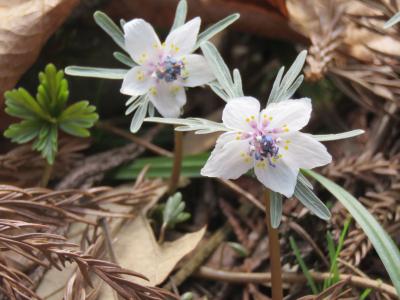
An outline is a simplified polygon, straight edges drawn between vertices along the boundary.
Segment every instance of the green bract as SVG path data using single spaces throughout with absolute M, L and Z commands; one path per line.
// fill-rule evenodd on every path
M 88 101 L 80 101 L 69 106 L 66 106 L 69 95 L 68 83 L 62 71 L 57 71 L 56 67 L 52 64 L 48 64 L 43 72 L 39 73 L 39 84 L 35 98 L 26 90 L 23 88 L 14 89 L 5 93 L 6 105 L 5 111 L 10 115 L 22 119 L 21 122 L 10 125 L 8 129 L 3 134 L 14 142 L 21 144 L 33 141 L 33 149 L 39 151 L 49 164 L 53 164 L 55 159 L 58 146 L 58 130 L 60 129 L 68 134 L 79 137 L 87 137 L 91 135 L 88 130 L 98 119 L 95 106 L 90 105 Z

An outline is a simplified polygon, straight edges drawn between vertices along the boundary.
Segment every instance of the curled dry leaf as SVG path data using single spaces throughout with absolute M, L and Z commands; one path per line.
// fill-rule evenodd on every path
M 0 0 L 0 106 L 2 112 L 3 110 L 3 96 L 4 92 L 14 87 L 21 76 L 35 61 L 42 47 L 47 40 L 63 22 L 72 10 L 80 2 L 77 0 Z M 3 111 L 0 115 L 0 120 L 4 118 Z M 4 129 L 5 124 L 1 124 L 0 129 Z
M 141 214 L 131 222 L 125 225 L 119 233 L 118 238 L 114 244 L 114 248 L 116 256 L 120 265 L 127 269 L 134 270 L 142 274 L 150 280 L 146 281 L 139 279 L 135 280 L 139 283 L 144 285 L 155 286 L 163 282 L 172 271 L 178 262 L 195 248 L 202 238 L 206 231 L 205 227 L 195 232 L 186 234 L 182 237 L 172 242 L 165 242 L 161 245 L 158 244 L 148 220 L 143 213 Z M 107 299 L 107 293 L 104 293 L 100 299 Z

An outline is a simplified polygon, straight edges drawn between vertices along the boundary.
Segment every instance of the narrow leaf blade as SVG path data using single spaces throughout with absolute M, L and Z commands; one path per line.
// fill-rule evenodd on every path
M 340 201 L 343 206 L 347 209 L 368 237 L 383 263 L 396 289 L 398 295 L 400 296 L 400 253 L 399 249 L 388 234 L 371 214 L 360 202 L 344 189 L 335 183 L 321 175 L 310 170 L 306 170 L 305 173 L 317 180 L 321 184 L 336 198 Z

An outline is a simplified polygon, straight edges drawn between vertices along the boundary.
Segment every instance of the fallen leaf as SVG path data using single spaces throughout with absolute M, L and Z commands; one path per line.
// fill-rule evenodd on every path
M 170 242 L 165 242 L 161 245 L 158 244 L 155 237 L 152 229 L 147 219 L 144 214 L 141 214 L 131 222 L 127 224 L 122 228 L 114 245 L 114 250 L 119 264 L 123 267 L 142 274 L 150 280 L 146 281 L 139 279 L 135 279 L 138 283 L 146 285 L 155 286 L 161 284 L 173 270 L 177 263 L 187 254 L 194 250 L 206 232 L 206 228 L 204 227 L 198 231 L 186 234 L 177 240 Z
M 0 117 L 3 120 L 3 96 L 4 92 L 14 87 L 21 76 L 36 60 L 39 54 L 41 49 L 47 40 L 64 21 L 71 11 L 79 2 L 78 0 L 0 0 L 0 104 L 1 112 Z M 2 130 L 8 124 L 1 122 Z

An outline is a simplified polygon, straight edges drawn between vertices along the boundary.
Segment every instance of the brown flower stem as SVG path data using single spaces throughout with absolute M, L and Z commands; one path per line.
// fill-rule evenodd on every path
M 176 190 L 178 186 L 181 170 L 183 151 L 183 133 L 180 131 L 174 131 L 174 150 L 173 167 L 170 180 L 169 189 L 169 194 L 173 194 Z
M 164 223 L 161 228 L 160 231 L 158 242 L 159 245 L 160 243 L 160 245 L 164 243 L 166 230 L 167 228 L 166 224 Z
M 264 194 L 266 210 L 266 223 L 268 228 L 269 248 L 271 271 L 272 298 L 272 300 L 283 300 L 282 278 L 281 261 L 280 246 L 279 237 L 279 233 L 278 229 L 272 228 L 270 216 L 271 208 L 271 204 L 269 196 L 269 191 L 265 190 Z
M 45 162 L 45 166 L 40 182 L 40 187 L 47 187 L 53 170 L 53 165 L 49 164 L 46 159 Z

